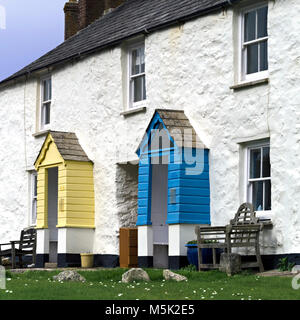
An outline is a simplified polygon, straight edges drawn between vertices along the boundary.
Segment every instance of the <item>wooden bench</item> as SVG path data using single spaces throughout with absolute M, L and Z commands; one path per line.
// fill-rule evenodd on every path
M 195 231 L 197 236 L 198 258 L 199 271 L 202 269 L 218 269 L 220 265 L 217 261 L 216 254 L 216 248 L 223 249 L 225 253 L 229 254 L 232 253 L 232 248 L 251 247 L 255 248 L 256 262 L 242 263 L 242 268 L 258 267 L 261 273 L 264 269 L 260 255 L 259 240 L 259 235 L 263 228 L 263 223 L 260 223 L 253 208 L 252 204 L 248 203 L 244 203 L 239 207 L 235 216 L 227 226 L 205 227 L 196 226 Z M 202 257 L 202 249 L 211 247 L 213 260 L 211 264 L 204 264 Z
M 11 241 L 7 243 L 0 244 L 0 264 L 2 264 L 2 257 L 10 257 L 13 270 L 16 266 L 16 255 L 18 258 L 19 265 L 22 269 L 23 265 L 23 256 L 32 255 L 32 264 L 36 264 L 36 230 L 33 228 L 28 228 L 21 231 L 20 240 Z M 9 247 L 5 249 L 2 247 Z

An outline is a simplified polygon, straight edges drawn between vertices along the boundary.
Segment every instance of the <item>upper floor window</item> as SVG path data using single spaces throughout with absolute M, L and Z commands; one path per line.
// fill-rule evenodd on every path
M 144 44 L 140 44 L 129 48 L 128 55 L 129 53 L 129 68 L 128 66 L 129 74 L 129 92 L 128 96 L 129 100 L 129 108 L 138 107 L 146 98 L 146 85 L 145 62 L 145 49 Z
M 268 68 L 268 30 L 267 26 L 268 16 L 268 6 L 266 4 L 254 7 L 242 11 L 241 20 L 241 51 L 242 73 L 242 80 L 253 80 L 258 77 L 266 77 Z
M 48 126 L 49 128 L 50 122 L 51 100 L 52 98 L 52 86 L 51 77 L 46 77 L 48 78 L 43 78 L 41 81 L 41 99 L 40 120 L 40 128 L 43 129 L 47 129 Z
M 258 211 L 262 211 L 271 210 L 271 176 L 270 153 L 270 147 L 269 142 L 266 142 L 248 147 L 247 153 L 248 159 L 248 168 L 247 191 L 247 201 L 253 204 L 254 210 Z

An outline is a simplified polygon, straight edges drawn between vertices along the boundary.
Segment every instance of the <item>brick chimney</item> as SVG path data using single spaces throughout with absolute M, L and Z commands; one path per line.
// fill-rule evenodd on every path
M 66 3 L 64 7 L 65 19 L 65 40 L 77 33 L 79 30 L 79 5 L 77 1 L 78 0 L 68 0 L 70 1 Z
M 119 6 L 126 1 L 124 0 L 104 0 L 105 2 L 105 7 L 104 14 L 108 13 Z
M 79 28 L 82 29 L 86 27 L 99 18 L 105 14 L 111 11 L 115 8 L 122 4 L 125 0 L 79 0 Z
M 64 9 L 65 15 L 65 40 L 75 34 L 80 30 L 88 26 L 97 19 L 121 5 L 125 0 L 69 0 L 65 5 Z
M 86 27 L 102 15 L 104 11 L 105 7 L 105 5 L 104 0 L 79 0 L 79 29 L 82 29 Z

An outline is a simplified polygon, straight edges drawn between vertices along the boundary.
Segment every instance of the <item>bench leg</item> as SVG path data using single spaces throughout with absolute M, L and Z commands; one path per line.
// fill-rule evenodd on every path
M 22 255 L 18 255 L 19 259 L 20 268 L 24 267 L 23 266 Z
M 16 267 L 16 261 L 15 257 L 16 259 L 15 254 L 15 247 L 13 243 L 12 248 L 11 256 L 12 262 L 12 269 L 15 269 Z
M 202 263 L 202 249 L 200 248 L 198 248 L 198 271 L 201 271 L 201 267 L 200 266 Z
M 212 248 L 213 258 L 213 265 L 216 266 L 217 265 L 216 256 L 216 248 Z
M 256 257 L 260 272 L 264 272 L 264 269 L 260 253 L 259 243 L 258 240 L 259 242 L 258 238 L 257 241 L 255 248 L 256 252 Z

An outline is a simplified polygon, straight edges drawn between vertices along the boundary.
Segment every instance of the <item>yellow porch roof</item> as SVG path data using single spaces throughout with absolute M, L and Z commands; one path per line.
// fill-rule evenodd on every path
M 77 161 L 82 162 L 92 162 L 88 157 L 82 148 L 75 133 L 53 131 L 49 131 L 49 132 L 44 142 L 37 158 L 34 165 L 36 169 L 42 165 L 49 165 L 63 162 L 67 160 Z

